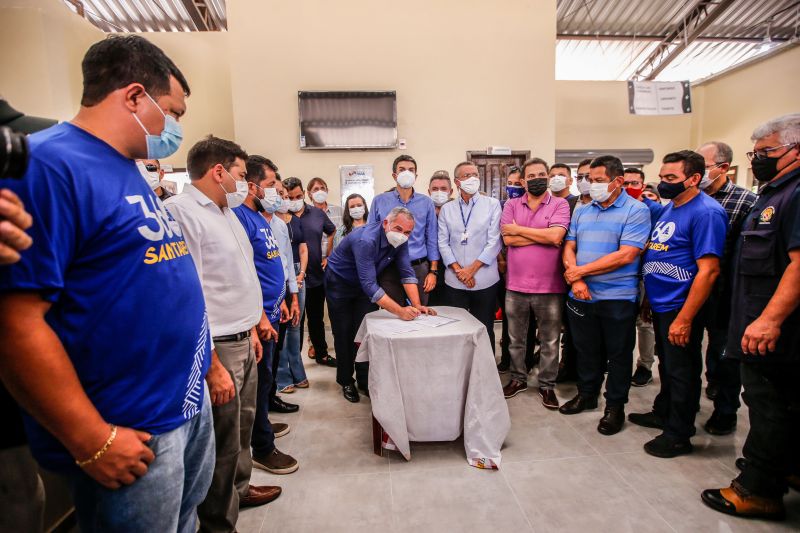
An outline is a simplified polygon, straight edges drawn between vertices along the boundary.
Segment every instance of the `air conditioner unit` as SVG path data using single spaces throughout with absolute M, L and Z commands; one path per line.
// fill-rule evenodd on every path
M 489 146 L 487 149 L 487 155 L 512 155 L 512 150 L 510 147 L 500 146 Z

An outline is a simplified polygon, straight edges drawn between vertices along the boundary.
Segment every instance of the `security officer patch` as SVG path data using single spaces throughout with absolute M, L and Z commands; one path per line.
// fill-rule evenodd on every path
M 775 213 L 775 209 L 773 206 L 769 206 L 762 211 L 759 217 L 759 223 L 769 223 L 773 217 Z

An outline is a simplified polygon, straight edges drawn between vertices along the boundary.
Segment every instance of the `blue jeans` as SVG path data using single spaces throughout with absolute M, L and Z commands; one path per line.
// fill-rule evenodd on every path
M 302 326 L 302 317 L 297 326 L 289 326 L 284 340 L 284 344 L 280 349 L 277 379 L 278 391 L 287 386 L 302 382 L 307 379 L 301 356 Z M 299 306 L 301 317 L 304 311 L 306 290 L 304 283 L 298 292 Z M 300 267 L 300 263 L 295 263 L 295 272 L 299 274 Z
M 155 454 L 155 459 L 149 466 L 148 472 L 132 484 L 116 490 L 105 489 L 81 470 L 67 475 L 75 506 L 80 529 L 83 533 L 104 532 L 164 532 L 195 533 L 197 525 L 196 508 L 204 499 L 210 485 L 215 463 L 215 444 L 211 406 L 207 387 L 205 387 L 202 409 L 198 415 L 178 428 L 162 435 L 154 435 L 148 444 Z

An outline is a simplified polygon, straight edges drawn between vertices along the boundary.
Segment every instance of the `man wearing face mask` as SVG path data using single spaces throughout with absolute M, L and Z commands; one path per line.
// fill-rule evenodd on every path
M 743 450 L 744 458 L 735 462 L 741 473 L 727 488 L 705 490 L 701 495 L 705 504 L 718 511 L 739 516 L 781 519 L 786 515 L 782 497 L 789 487 L 800 491 L 800 463 L 798 456 L 800 417 L 800 290 L 800 113 L 778 117 L 756 128 L 751 138 L 755 142 L 753 152 L 748 153 L 754 177 L 762 186 L 756 202 L 745 218 L 734 252 L 735 275 L 733 283 L 733 307 L 741 312 L 732 316 L 728 339 L 727 352 L 741 359 L 741 376 L 744 387 L 743 398 L 749 410 L 750 428 Z
M 701 393 L 703 318 L 701 310 L 719 274 L 719 261 L 723 251 L 728 221 L 724 209 L 715 201 L 699 191 L 698 186 L 705 171 L 705 161 L 701 155 L 688 149 L 664 156 L 659 175 L 661 182 L 658 187 L 661 197 L 672 200 L 663 210 L 652 232 L 643 260 L 643 273 L 646 292 L 652 309 L 661 383 L 661 388 L 650 413 L 633 413 L 627 418 L 634 424 L 661 429 L 663 433 L 644 445 L 645 452 L 656 457 L 670 458 L 692 452 L 691 436 L 695 433 L 694 424 Z
M 590 187 L 591 185 L 589 181 L 590 164 L 593 161 L 590 157 L 581 161 L 578 165 L 576 175 L 576 184 L 580 194 L 579 198 L 580 202 L 575 204 L 576 206 L 588 204 L 592 202 L 592 199 L 589 193 Z M 572 212 L 574 213 L 575 209 L 573 207 Z
M 445 301 L 447 305 L 463 308 L 485 325 L 493 352 L 495 347 L 494 320 L 496 305 L 496 285 L 499 280 L 497 257 L 502 246 L 499 228 L 501 212 L 499 203 L 496 199 L 478 194 L 480 183 L 478 168 L 470 162 L 462 162 L 455 167 L 454 176 L 459 194 L 457 200 L 443 205 L 438 221 L 439 247 L 445 268 Z
M 736 427 L 741 387 L 738 358 L 726 356 L 727 332 L 731 314 L 731 299 L 733 266 L 732 262 L 733 248 L 740 234 L 742 222 L 757 199 L 755 194 L 730 182 L 727 175 L 733 156 L 731 147 L 723 142 L 713 141 L 704 144 L 696 151 L 705 158 L 706 172 L 699 185 L 700 189 L 717 201 L 725 210 L 728 216 L 728 229 L 723 253 L 720 263 L 720 274 L 704 307 L 708 340 L 706 355 L 707 396 L 714 401 L 714 411 L 704 427 L 707 432 L 718 435 L 730 434 Z
M 264 178 L 263 165 L 259 173 L 259 162 L 248 158 L 246 180 L 248 184 L 248 194 L 242 205 L 233 209 L 249 239 L 262 292 L 263 307 L 270 324 L 266 336 L 262 341 L 262 359 L 257 363 L 258 384 L 255 419 L 251 442 L 253 464 L 273 474 L 288 474 L 297 470 L 298 464 L 294 458 L 279 451 L 275 445 L 275 438 L 284 436 L 290 431 L 287 423 L 271 423 L 268 416 L 268 407 L 274 388 L 274 379 L 278 366 L 276 344 L 281 321 L 285 322 L 289 317 L 289 311 L 284 301 L 287 287 L 285 263 L 280 253 L 279 245 L 270 225 L 262 213 L 274 212 L 277 205 L 275 201 L 276 191 L 271 188 L 269 198 L 266 192 L 259 184 Z
M 551 166 L 549 173 L 550 178 L 549 187 L 554 196 L 567 200 L 571 212 L 573 212 L 579 198 L 572 194 L 570 190 L 573 182 L 571 170 L 567 165 L 560 163 L 556 163 Z
M 189 86 L 182 73 L 163 51 L 138 35 L 111 36 L 89 47 L 82 64 L 83 88 L 79 113 L 72 119 L 29 137 L 30 161 L 24 179 L 2 184 L 16 192 L 36 222 L 27 230 L 34 241 L 15 265 L 0 267 L 0 374 L 10 393 L 26 411 L 25 423 L 31 449 L 40 464 L 64 477 L 69 484 L 81 531 L 122 531 L 133 527 L 145 531 L 194 531 L 197 507 L 211 483 L 214 443 L 210 405 L 203 379 L 209 364 L 210 342 L 202 289 L 179 224 L 171 217 L 137 170 L 135 159 L 166 157 L 177 151 L 181 138 L 178 120 L 185 112 Z M 168 279 L 168 295 L 162 288 Z
M 158 197 L 163 201 L 174 195 L 164 187 L 161 183 L 165 174 L 158 159 L 154 159 L 137 160 L 137 165 L 142 175 Z
M 264 310 L 261 286 L 254 262 L 253 250 L 246 232 L 233 210 L 245 201 L 249 188 L 245 180 L 247 154 L 234 142 L 210 136 L 193 145 L 187 156 L 187 168 L 191 182 L 182 193 L 168 200 L 165 205 L 180 224 L 203 287 L 213 344 L 211 365 L 207 377 L 213 409 L 216 444 L 216 460 L 212 482 L 205 499 L 198 509 L 201 531 L 235 531 L 239 507 L 265 504 L 280 496 L 280 488 L 248 485 L 252 468 L 251 439 L 255 418 L 258 383 L 257 365 L 263 354 L 259 337 L 266 341 L 275 336 Z
M 630 391 L 638 305 L 640 255 L 650 232 L 650 213 L 644 205 L 627 194 L 623 188 L 623 165 L 617 157 L 607 155 L 596 158 L 590 165 L 590 192 L 593 202 L 576 210 L 571 222 L 563 255 L 566 281 L 572 285 L 566 308 L 577 354 L 578 394 L 559 409 L 562 414 L 569 415 L 596 408 L 604 379 L 604 370 L 608 372 L 605 395 L 606 407 L 597 429 L 601 434 L 612 435 L 621 431 L 625 420 L 624 408 Z
M 522 165 L 521 172 L 527 195 L 506 202 L 501 218 L 501 232 L 508 249 L 506 307 L 509 323 L 511 362 L 511 379 L 504 388 L 505 398 L 511 398 L 527 389 L 527 372 L 525 358 L 530 316 L 534 314 L 538 327 L 538 335 L 541 346 L 538 381 L 543 405 L 549 409 L 557 409 L 559 405 L 554 389 L 558 368 L 558 343 L 561 331 L 563 305 L 566 288 L 560 256 L 561 245 L 570 221 L 569 206 L 566 200 L 553 197 L 548 190 L 548 165 L 543 159 L 531 158 Z
M 417 280 L 410 262 L 407 243 L 415 224 L 414 214 L 406 208 L 397 207 L 390 210 L 385 218 L 354 229 L 333 252 L 326 272 L 327 300 L 329 311 L 336 319 L 331 321 L 337 359 L 337 383 L 341 386 L 345 399 L 353 403 L 361 401 L 356 385 L 368 394 L 368 363 L 355 363 L 356 352 L 355 337 L 364 316 L 380 306 L 404 320 L 412 320 L 422 313 L 436 315 L 435 311 L 420 303 Z M 404 306 L 398 303 L 385 292 L 378 283 L 378 275 L 391 264 L 395 264 L 400 274 L 405 294 L 410 305 Z M 355 383 L 352 377 L 355 370 Z
M 436 284 L 440 254 L 438 248 L 438 230 L 434 202 L 427 196 L 415 192 L 414 185 L 417 174 L 417 164 L 413 157 L 406 155 L 400 155 L 393 161 L 392 170 L 396 185 L 395 189 L 381 194 L 374 198 L 369 215 L 368 222 L 382 221 L 394 207 L 404 207 L 414 214 L 415 223 L 413 231 L 409 239 L 408 246 L 412 266 L 418 279 L 420 299 L 423 305 L 427 305 L 429 293 L 433 290 Z M 392 266 L 382 272 L 381 285 L 398 304 L 406 300 L 401 280 L 396 268 Z
M 448 171 L 443 170 L 439 170 L 432 175 L 429 182 L 428 193 L 434 203 L 437 218 L 443 205 L 451 200 L 452 190 L 451 182 Z

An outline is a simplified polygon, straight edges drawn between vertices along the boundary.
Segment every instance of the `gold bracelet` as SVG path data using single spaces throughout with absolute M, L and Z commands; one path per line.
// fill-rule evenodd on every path
M 93 456 L 88 459 L 82 461 L 76 460 L 75 462 L 78 466 L 82 468 L 99 460 L 107 451 L 111 445 L 115 438 L 117 433 L 117 426 L 112 424 L 111 425 L 111 433 L 109 437 L 105 443 Z

